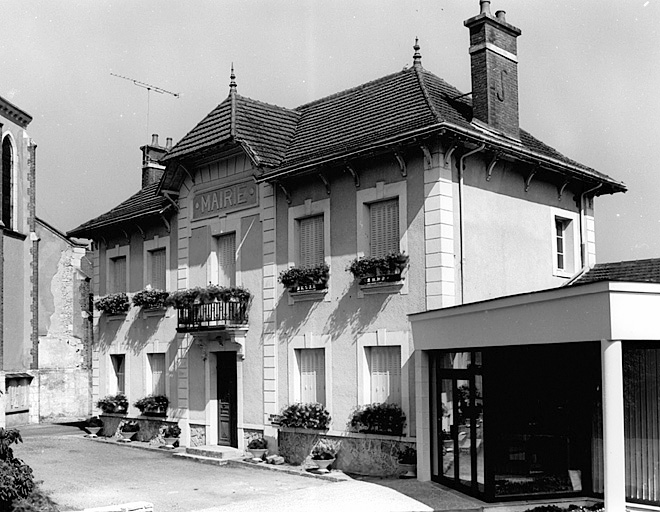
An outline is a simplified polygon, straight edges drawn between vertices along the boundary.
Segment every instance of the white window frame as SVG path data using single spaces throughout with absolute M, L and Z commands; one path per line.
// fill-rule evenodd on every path
M 552 207 L 550 216 L 551 250 L 553 275 L 557 277 L 570 278 L 580 270 L 580 254 L 581 248 L 580 244 L 579 225 L 580 220 L 578 212 L 573 212 Z M 558 220 L 563 222 L 566 226 L 564 233 L 563 246 L 564 244 L 564 269 L 558 268 L 557 259 L 558 254 L 557 251 L 556 223 Z
M 218 237 L 224 235 L 235 233 L 236 254 L 235 255 L 235 282 L 236 286 L 242 286 L 241 271 L 241 260 L 240 256 L 241 250 L 244 240 L 248 233 L 243 234 L 241 231 L 241 221 L 242 217 L 238 215 L 229 215 L 214 219 L 210 226 L 211 235 L 213 238 L 209 259 L 207 262 L 207 281 L 214 283 L 219 283 L 218 241 Z M 243 210 L 240 214 L 246 214 Z
M 168 236 L 162 237 L 156 234 L 152 240 L 144 241 L 143 248 L 143 286 L 145 287 L 150 284 L 151 270 L 151 256 L 149 252 L 160 249 L 165 249 L 166 269 L 166 291 L 173 289 L 171 284 L 175 282 L 175 270 L 171 268 L 170 261 L 170 237 Z
M 301 398 L 300 388 L 301 384 L 300 379 L 300 370 L 296 354 L 296 350 L 303 349 L 324 349 L 325 375 L 325 408 L 332 414 L 332 344 L 330 335 L 319 335 L 309 332 L 303 335 L 294 336 L 288 343 L 288 356 L 289 380 L 288 384 L 289 392 L 289 403 L 299 402 Z
M 299 265 L 299 253 L 300 239 L 299 220 L 309 217 L 323 215 L 324 259 L 326 265 L 330 268 L 331 258 L 330 227 L 330 199 L 326 199 L 315 201 L 306 198 L 304 204 L 297 206 L 289 207 L 288 212 L 288 268 Z M 328 283 L 328 293 L 325 294 L 323 300 L 329 302 L 331 298 L 330 287 L 330 280 Z M 293 304 L 293 300 L 289 296 L 289 304 Z
M 124 360 L 124 395 L 129 397 L 129 385 L 130 381 L 129 376 L 129 359 L 126 353 L 122 352 L 118 352 L 114 353 L 108 354 L 107 359 L 107 386 L 108 394 L 114 395 L 119 393 L 117 378 L 113 362 L 113 356 L 123 356 Z
M 164 394 L 169 397 L 168 392 L 169 391 L 168 384 L 168 372 L 169 364 L 167 352 L 145 352 L 146 363 L 145 368 L 145 373 L 146 381 L 145 388 L 146 394 L 150 394 L 154 393 L 153 388 L 154 388 L 153 375 L 151 364 L 150 355 L 162 355 L 164 360 L 163 375 L 164 383 Z
M 400 405 L 407 418 L 411 418 L 409 379 L 409 369 L 413 364 L 411 346 L 408 331 L 389 331 L 385 329 L 379 329 L 376 331 L 368 332 L 358 336 L 356 347 L 357 371 L 358 405 L 365 405 L 371 403 L 371 382 L 368 357 L 366 349 L 371 347 L 386 346 L 399 346 L 401 350 L 401 401 Z M 410 423 L 405 428 L 411 436 Z M 410 364 L 406 364 L 409 360 Z
M 407 206 L 407 181 L 388 183 L 378 181 L 375 187 L 356 191 L 357 256 L 359 258 L 369 255 L 370 245 L 370 204 L 378 201 L 397 198 L 399 211 L 399 234 L 400 238 L 399 247 L 400 251 L 408 253 Z M 406 278 L 399 293 L 408 294 L 408 281 Z M 358 289 L 358 298 L 364 297 L 362 290 Z
M 128 245 L 121 246 L 117 243 L 113 249 L 106 249 L 106 283 L 105 294 L 114 293 L 110 291 L 112 288 L 113 275 L 112 271 L 113 259 L 120 257 L 125 256 L 126 260 L 126 293 L 130 290 L 130 246 Z

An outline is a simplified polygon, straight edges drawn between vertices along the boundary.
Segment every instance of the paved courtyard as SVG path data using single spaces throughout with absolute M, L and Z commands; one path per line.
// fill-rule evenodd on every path
M 336 482 L 278 471 L 234 465 L 216 466 L 175 458 L 164 452 L 141 450 L 113 443 L 97 442 L 83 437 L 83 433 L 75 427 L 45 424 L 20 427 L 24 443 L 15 447 L 15 454 L 33 468 L 36 479 L 44 481 L 42 486 L 65 511 L 140 501 L 153 502 L 155 512 L 212 511 L 243 512 L 253 510 L 275 510 L 299 511 L 312 509 L 317 512 L 330 511 L 397 511 L 476 510 L 475 502 L 433 484 L 394 480 L 356 480 L 349 478 Z

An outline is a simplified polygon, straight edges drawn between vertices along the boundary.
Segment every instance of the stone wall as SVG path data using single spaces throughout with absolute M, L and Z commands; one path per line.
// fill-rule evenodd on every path
M 204 425 L 190 424 L 190 447 L 205 446 L 206 444 L 206 426 Z
M 310 456 L 312 449 L 319 440 L 324 438 L 335 442 L 339 448 L 336 460 L 331 467 L 348 473 L 373 476 L 395 476 L 402 472 L 398 464 L 398 456 L 408 446 L 416 447 L 414 439 L 389 436 L 343 432 L 335 434 L 331 434 L 324 431 L 288 428 L 281 428 L 278 435 L 279 453 L 290 464 L 302 464 L 311 460 Z

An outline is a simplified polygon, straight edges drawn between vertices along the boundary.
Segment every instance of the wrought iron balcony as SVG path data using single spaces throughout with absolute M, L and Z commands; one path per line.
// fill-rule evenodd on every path
M 248 321 L 249 300 L 235 300 L 213 302 L 209 303 L 201 303 L 177 307 L 178 318 L 177 327 L 177 331 L 182 332 L 193 332 L 204 331 L 223 330 L 242 327 L 246 325 Z

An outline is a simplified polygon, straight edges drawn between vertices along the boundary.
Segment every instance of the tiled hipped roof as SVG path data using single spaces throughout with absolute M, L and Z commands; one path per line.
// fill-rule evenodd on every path
M 591 283 L 601 281 L 617 281 L 640 282 L 660 283 L 660 258 L 650 259 L 626 261 L 609 263 L 597 264 L 573 282 L 572 285 L 578 285 Z

